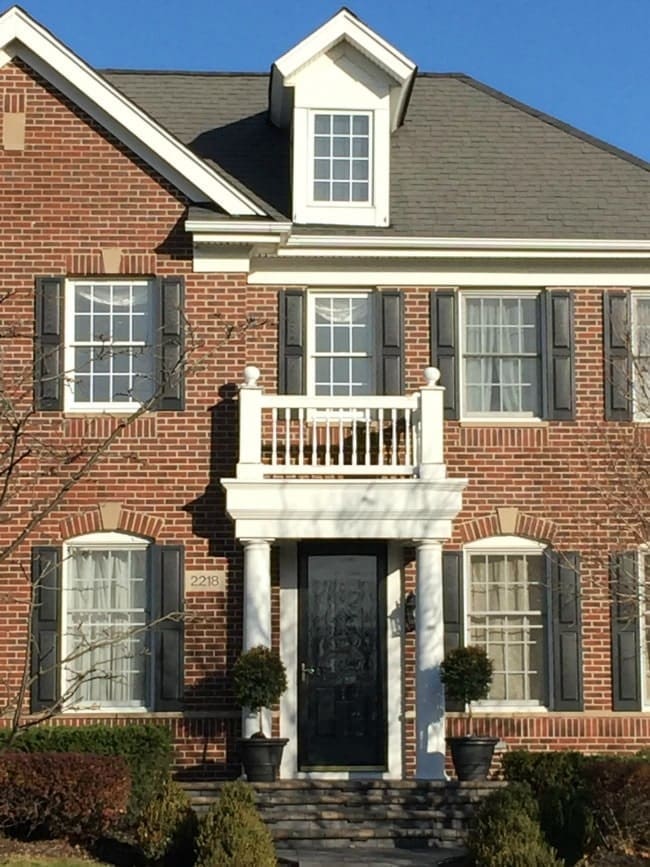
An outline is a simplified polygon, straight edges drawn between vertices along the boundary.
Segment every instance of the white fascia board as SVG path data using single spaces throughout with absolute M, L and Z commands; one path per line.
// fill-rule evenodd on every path
M 0 19 L 0 47 L 11 47 L 12 56 L 19 56 L 119 139 L 186 194 L 195 199 L 206 198 L 236 216 L 263 216 L 264 212 L 257 205 L 215 172 L 180 142 L 128 99 L 50 33 L 17 7 L 12 7 Z
M 347 10 L 343 8 L 327 22 L 283 55 L 273 63 L 271 71 L 271 119 L 277 126 L 284 126 L 290 122 L 289 110 L 290 102 L 286 89 L 295 83 L 295 78 L 306 65 L 341 41 L 347 41 L 390 77 L 399 89 L 399 97 L 391 102 L 392 110 L 391 127 L 394 131 L 400 121 L 412 80 L 418 68 L 413 62 Z
M 400 236 L 385 237 L 356 235 L 297 235 L 293 234 L 288 240 L 282 255 L 330 255 L 379 256 L 386 251 L 384 255 L 456 255 L 460 252 L 464 255 L 474 251 L 483 255 L 492 252 L 497 255 L 516 254 L 550 253 L 554 255 L 565 252 L 571 255 L 582 252 L 589 255 L 597 253 L 609 254 L 618 252 L 629 253 L 650 253 L 650 240 L 640 239 L 605 240 L 599 239 L 475 238 Z
M 187 219 L 185 223 L 185 230 L 193 234 L 195 243 L 213 243 L 217 244 L 230 243 L 277 243 L 286 242 L 291 230 L 291 223 L 274 221 L 273 222 L 247 221 Z

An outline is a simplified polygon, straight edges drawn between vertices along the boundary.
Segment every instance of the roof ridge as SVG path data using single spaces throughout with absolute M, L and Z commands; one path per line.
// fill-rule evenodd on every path
M 99 74 L 104 74 L 117 75 L 121 74 L 144 75 L 156 75 L 163 76 L 170 75 L 194 77 L 195 76 L 228 78 L 231 77 L 250 77 L 269 78 L 269 72 L 253 71 L 226 71 L 176 70 L 169 70 L 125 68 L 112 68 L 95 68 Z
M 609 143 L 556 117 L 514 98 L 468 75 L 460 73 L 448 76 L 461 80 L 469 86 L 529 115 L 562 131 L 613 156 L 620 158 L 646 171 L 650 171 L 650 162 L 630 152 Z

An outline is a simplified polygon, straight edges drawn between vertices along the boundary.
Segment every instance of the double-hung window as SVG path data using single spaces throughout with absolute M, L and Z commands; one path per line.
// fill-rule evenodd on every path
M 650 586 L 650 553 L 644 548 L 639 555 L 640 572 L 638 586 L 639 618 L 638 616 L 640 648 L 642 708 L 650 711 L 650 594 L 647 590 Z
M 633 396 L 633 407 L 634 417 L 639 420 L 650 420 L 650 293 L 633 293 L 631 301 L 632 327 L 632 382 L 626 384 L 628 390 Z M 622 335 L 621 340 L 628 340 L 628 335 Z
M 148 627 L 150 604 L 148 544 L 143 540 L 118 533 L 102 533 L 77 538 L 66 545 L 63 561 L 62 627 L 62 675 L 61 694 L 69 698 L 68 705 L 72 707 L 99 708 L 145 708 L 150 705 L 151 684 L 149 674 L 150 649 Z
M 476 543 L 466 548 L 466 643 L 483 647 L 493 662 L 493 680 L 487 701 L 512 705 L 533 706 L 545 705 L 548 692 L 546 588 L 544 555 L 542 546 L 516 538 L 510 547 L 487 545 L 483 549 Z
M 349 203 L 366 204 L 371 202 L 371 118 L 369 113 L 328 113 L 318 112 L 313 114 L 313 163 L 312 194 L 314 203 Z
M 372 295 L 363 292 L 345 293 L 319 293 L 309 294 L 309 321 L 310 363 L 309 368 L 310 390 L 314 395 L 333 396 L 352 396 L 372 394 L 374 389 L 373 362 L 373 336 Z
M 67 283 L 66 312 L 66 334 L 70 335 L 67 342 L 65 363 L 66 405 L 68 409 L 131 410 L 152 397 L 154 390 L 154 282 L 147 280 L 113 281 L 75 280 Z
M 539 416 L 541 412 L 541 366 L 539 312 L 539 300 L 537 294 L 484 294 L 468 292 L 462 294 L 462 375 L 463 412 L 466 417 L 496 414 L 515 416 Z

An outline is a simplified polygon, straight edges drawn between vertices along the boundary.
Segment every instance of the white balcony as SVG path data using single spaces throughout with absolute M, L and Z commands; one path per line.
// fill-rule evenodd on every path
M 447 479 L 443 453 L 443 388 L 437 385 L 439 370 L 427 367 L 423 388 L 409 396 L 318 397 L 266 394 L 258 384 L 261 372 L 252 366 L 245 369 L 245 381 L 239 393 L 239 458 L 235 478 L 221 480 L 227 494 L 227 510 L 235 521 L 238 538 L 446 538 L 450 533 L 451 521 L 460 508 L 464 479 Z

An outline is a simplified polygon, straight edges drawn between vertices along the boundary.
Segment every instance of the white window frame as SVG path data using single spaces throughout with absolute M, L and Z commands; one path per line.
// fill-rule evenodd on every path
M 370 111 L 347 109 L 314 109 L 309 112 L 309 147 L 308 194 L 307 199 L 310 207 L 330 209 L 344 208 L 351 209 L 374 209 L 374 190 L 375 186 L 374 167 L 374 113 Z M 316 180 L 314 173 L 316 155 L 315 150 L 315 142 L 316 136 L 315 125 L 316 115 L 326 115 L 331 118 L 335 115 L 347 116 L 351 119 L 357 116 L 368 117 L 368 199 L 357 201 L 351 199 L 346 201 L 322 200 L 314 198 L 314 184 Z
M 95 413 L 93 412 L 128 414 L 135 412 L 142 403 L 136 400 L 114 401 L 90 401 L 86 402 L 76 401 L 74 392 L 76 379 L 75 364 L 75 349 L 85 343 L 75 340 L 75 288 L 79 285 L 86 284 L 112 286 L 146 287 L 150 291 L 151 305 L 149 312 L 152 340 L 155 344 L 155 281 L 147 278 L 119 279 L 111 279 L 88 277 L 65 280 L 65 303 L 64 334 L 65 338 L 64 357 L 64 411 L 76 413 Z M 121 342 L 109 345 L 137 346 L 136 342 Z M 152 367 L 155 361 L 155 345 L 151 345 Z M 152 393 L 156 386 L 152 381 Z M 91 340 L 88 345 L 93 345 Z
M 547 547 L 545 544 L 519 536 L 497 536 L 480 539 L 466 544 L 463 549 L 463 609 L 464 613 L 463 632 L 465 646 L 470 643 L 470 635 L 469 620 L 471 611 L 470 600 L 470 560 L 472 555 L 481 554 L 542 556 Z M 473 703 L 473 707 L 482 712 L 518 712 L 516 711 L 548 713 L 548 706 L 541 701 L 534 700 L 526 701 L 511 701 L 487 699 Z M 546 661 L 546 673 L 545 694 L 549 697 L 552 674 L 552 665 L 550 659 L 549 628 L 549 611 L 543 611 L 545 632 L 544 650 Z
M 650 595 L 648 591 L 650 582 L 650 569 L 646 569 L 646 558 L 650 558 L 650 545 L 646 544 L 639 547 L 638 559 L 639 567 L 638 583 L 639 593 L 639 630 L 640 664 L 641 694 L 641 706 L 644 711 L 650 711 Z
M 639 407 L 640 373 L 637 361 L 638 349 L 638 335 L 636 326 L 637 316 L 637 304 L 641 299 L 650 302 L 650 290 L 635 290 L 630 293 L 630 334 L 622 337 L 631 340 L 631 381 L 628 385 L 631 395 L 634 421 L 643 422 L 650 422 L 650 370 L 647 378 L 648 380 L 643 386 L 644 393 L 643 401 L 646 405 L 645 410 Z
M 374 308 L 376 294 L 372 290 L 354 289 L 319 289 L 307 291 L 307 317 L 306 340 L 307 370 L 306 383 L 308 396 L 316 396 L 315 384 L 316 380 L 316 360 L 319 356 L 316 351 L 315 302 L 317 297 L 363 298 L 368 300 L 370 353 L 343 353 L 342 357 L 370 358 L 370 378 L 368 395 L 338 396 L 332 396 L 334 401 L 364 401 L 366 397 L 374 395 L 376 391 L 376 368 L 375 345 L 376 341 Z
M 505 423 L 512 421 L 517 422 L 536 422 L 541 420 L 543 377 L 544 350 L 541 344 L 541 326 L 539 308 L 540 289 L 509 289 L 500 287 L 496 289 L 463 289 L 459 291 L 458 316 L 458 344 L 459 348 L 457 368 L 459 387 L 459 396 L 461 408 L 461 420 L 479 422 L 483 420 L 489 421 L 493 420 Z M 540 412 L 536 413 L 528 412 L 502 412 L 498 411 L 478 412 L 468 412 L 467 407 L 465 372 L 466 299 L 471 298 L 496 298 L 501 298 L 534 299 L 538 300 L 537 327 L 538 350 L 537 357 L 539 366 L 538 395 L 538 405 Z
M 61 663 L 60 678 L 61 695 L 69 688 L 66 678 L 65 661 L 69 653 L 74 650 L 74 645 L 67 633 L 68 601 L 68 590 L 72 552 L 74 548 L 101 550 L 141 550 L 146 551 L 151 547 L 151 542 L 143 538 L 120 532 L 98 532 L 82 535 L 72 538 L 63 543 L 61 579 L 62 583 L 60 621 Z M 100 705 L 82 700 L 77 701 L 69 700 L 63 710 L 69 712 L 94 712 L 138 713 L 149 712 L 153 706 L 154 674 L 151 655 L 147 654 L 145 675 L 146 693 L 142 702 L 114 705 Z M 151 580 L 149 563 L 147 566 L 147 606 L 145 614 L 148 629 L 151 606 Z

